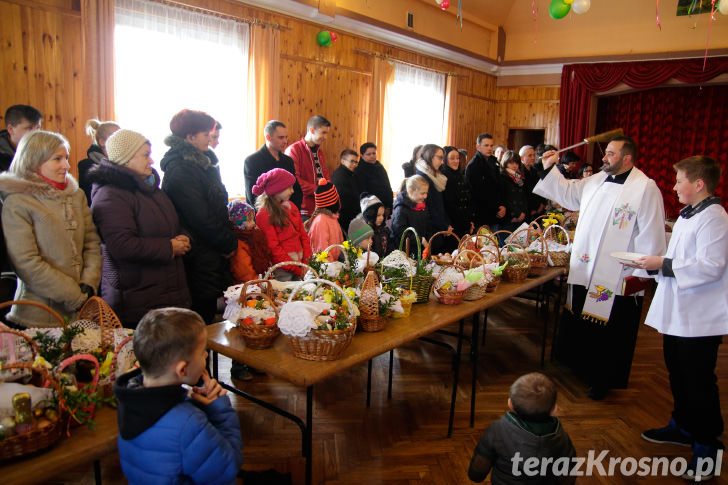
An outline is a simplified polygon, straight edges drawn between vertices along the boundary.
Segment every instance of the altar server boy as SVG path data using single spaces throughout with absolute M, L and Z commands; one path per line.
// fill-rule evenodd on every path
M 723 443 L 717 439 L 724 432 L 715 370 L 718 350 L 723 335 L 728 332 L 728 216 L 719 199 L 713 195 L 720 178 L 720 166 L 712 157 L 694 156 L 675 163 L 676 177 L 675 190 L 681 203 L 685 204 L 675 225 L 665 256 L 646 256 L 636 260 L 636 265 L 653 273 L 659 284 L 645 322 L 663 334 L 663 350 L 675 406 L 668 426 L 643 432 L 642 437 L 647 441 L 693 447 L 693 458 L 683 478 L 692 481 L 704 481 L 714 476 L 716 461 L 722 458 Z

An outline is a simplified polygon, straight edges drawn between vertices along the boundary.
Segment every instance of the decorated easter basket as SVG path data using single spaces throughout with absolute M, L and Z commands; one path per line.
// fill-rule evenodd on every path
M 266 272 L 263 277 L 262 280 L 270 281 L 271 289 L 275 301 L 279 306 L 285 304 L 288 299 L 288 295 L 284 295 L 276 292 L 274 287 L 276 284 L 277 280 L 272 279 L 273 274 L 276 270 L 285 266 L 298 266 L 307 269 L 315 278 L 319 278 L 319 274 L 315 269 L 304 263 L 297 261 L 288 261 L 284 262 L 281 262 L 271 266 Z M 278 282 L 278 284 L 288 284 L 292 282 Z M 296 281 L 291 283 L 297 283 Z
M 434 293 L 440 303 L 450 305 L 454 305 L 462 303 L 467 290 L 458 290 L 454 288 L 442 288 L 448 282 L 442 282 L 448 272 L 454 271 L 460 273 L 460 274 L 464 280 L 464 273 L 462 269 L 454 265 L 449 265 L 442 268 L 444 269 L 439 273 L 434 285 Z
M 548 248 L 542 233 L 538 227 L 538 223 L 532 222 L 529 227 L 516 231 L 513 235 L 513 239 L 526 248 L 530 258 L 530 265 L 529 276 L 538 276 L 544 273 L 548 266 Z M 524 245 L 519 242 L 525 238 L 526 244 Z
M 466 256 L 470 256 L 468 267 L 470 270 L 474 265 L 481 264 L 485 276 L 487 274 L 487 270 L 485 266 L 485 261 L 480 253 L 467 249 L 459 252 L 457 257 L 458 261 Z M 474 301 L 485 297 L 487 293 L 488 283 L 483 284 L 474 284 L 467 289 L 463 300 L 470 301 Z
M 570 261 L 570 255 L 571 239 L 568 231 L 563 227 L 559 225 L 549 225 L 544 232 L 544 238 L 548 245 L 550 241 L 562 248 L 565 250 L 549 250 L 549 261 L 552 266 L 568 266 Z M 558 230 L 562 232 L 563 236 L 559 236 Z
M 396 287 L 401 286 L 417 293 L 416 303 L 425 303 L 429 301 L 429 297 L 435 278 L 430 275 L 414 275 L 395 278 L 391 278 L 383 281 L 389 286 Z M 409 239 L 405 238 L 408 232 L 412 232 L 417 245 L 417 266 L 419 267 L 422 262 L 422 253 L 420 239 L 416 231 L 413 227 L 408 227 L 403 233 L 401 237 L 398 251 L 394 251 L 382 260 L 382 265 L 410 266 L 408 255 L 409 253 Z M 402 249 L 403 245 L 407 247 L 403 253 Z M 412 268 L 412 273 L 416 273 L 416 269 Z
M 313 296 L 325 285 L 340 293 L 347 304 L 349 314 L 348 318 L 350 325 L 346 329 L 338 330 L 326 330 L 310 329 L 306 335 L 301 337 L 297 336 L 285 335 L 293 354 L 298 358 L 314 361 L 330 361 L 339 359 L 350 344 L 356 330 L 356 318 L 353 304 L 346 295 L 341 287 L 330 281 L 317 278 L 300 283 L 290 296 L 288 303 L 292 302 L 296 294 L 306 285 L 316 284 Z
M 452 264 L 453 260 L 452 256 L 437 254 L 432 253 L 432 245 L 435 238 L 439 236 L 450 237 L 454 238 L 457 242 L 457 247 L 459 247 L 461 242 L 460 238 L 452 231 L 439 231 L 432 235 L 428 242 L 428 246 L 430 249 L 430 260 L 441 266 Z
M 530 256 L 522 246 L 516 242 L 512 242 L 503 247 L 508 251 L 501 251 L 501 258 L 506 258 L 507 264 L 503 271 L 503 275 L 508 282 L 519 283 L 526 279 L 530 272 Z
M 242 306 L 246 306 L 248 301 L 252 301 L 254 297 L 259 303 L 264 301 L 269 304 L 268 308 L 274 312 L 273 323 L 269 324 L 267 321 L 263 324 L 252 323 L 248 324 L 242 319 L 237 322 L 237 328 L 246 344 L 246 347 L 253 350 L 262 350 L 271 347 L 276 338 L 280 335 L 280 330 L 277 325 L 279 311 L 276 303 L 269 294 L 257 292 L 247 292 L 249 286 L 256 283 L 263 286 L 264 280 L 252 280 L 244 285 L 241 291 L 239 302 Z M 270 290 L 270 285 L 266 285 L 269 292 Z
M 386 321 L 385 317 L 379 314 L 379 296 L 377 292 L 378 280 L 375 270 L 367 273 L 362 286 L 359 299 L 359 307 L 360 315 L 358 319 L 359 327 L 366 332 L 376 332 L 383 329 Z
M 464 235 L 458 249 L 458 254 L 466 250 L 480 254 L 482 256 L 487 253 L 495 254 L 497 262 L 500 258 L 500 250 L 497 238 L 491 234 L 477 234 L 473 235 Z M 465 253 L 469 256 L 466 258 L 455 258 L 455 264 L 459 265 L 462 269 L 469 269 L 472 256 L 470 253 Z
M 479 252 L 485 263 L 493 263 L 500 264 L 500 251 L 494 252 L 488 249 L 484 249 Z M 492 279 L 488 283 L 486 287 L 486 292 L 488 293 L 495 292 L 501 280 L 501 274 L 494 274 Z

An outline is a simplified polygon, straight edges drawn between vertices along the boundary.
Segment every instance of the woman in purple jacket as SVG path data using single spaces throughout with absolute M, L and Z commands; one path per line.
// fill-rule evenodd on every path
M 181 233 L 179 220 L 172 202 L 159 187 L 159 176 L 152 168 L 151 145 L 145 137 L 133 131 L 122 129 L 113 134 L 106 142 L 108 156 L 89 172 L 89 180 L 93 183 L 91 211 L 102 240 L 103 264 L 100 295 L 115 311 L 126 328 L 134 328 L 143 315 L 151 309 L 171 306 L 189 308 L 190 299 L 182 257 L 190 248 L 190 239 Z

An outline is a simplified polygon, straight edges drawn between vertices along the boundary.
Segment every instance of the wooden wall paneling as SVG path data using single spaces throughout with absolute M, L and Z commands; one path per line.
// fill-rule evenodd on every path
M 27 80 L 27 74 L 24 70 L 24 64 L 22 54 L 23 37 L 19 20 L 21 16 L 21 6 L 5 2 L 0 2 L 0 71 L 3 77 L 3 86 L 0 90 L 0 116 L 4 117 L 5 111 L 9 105 L 29 102 L 29 92 Z M 5 127 L 4 119 L 1 127 Z
M 484 132 L 493 132 L 496 107 L 495 101 L 465 93 L 459 90 L 457 98 L 456 137 L 454 141 L 457 147 L 467 149 L 470 157 L 474 156 L 477 136 Z
M 534 87 L 525 86 L 521 87 L 506 87 L 497 89 L 498 104 L 496 126 L 494 133 L 496 144 L 505 143 L 508 139 L 508 130 L 513 129 L 544 129 L 546 141 L 553 144 L 557 143 L 559 123 L 559 101 L 560 87 L 540 86 Z M 519 147 L 508 147 L 517 149 Z

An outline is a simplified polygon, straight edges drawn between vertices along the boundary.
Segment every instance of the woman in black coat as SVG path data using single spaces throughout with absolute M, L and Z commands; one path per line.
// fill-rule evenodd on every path
M 170 306 L 189 308 L 190 299 L 182 257 L 190 248 L 189 238 L 181 233 L 178 217 L 171 201 L 159 187 L 159 175 L 151 168 L 150 143 L 144 136 L 130 130 L 119 130 L 107 140 L 108 159 L 103 159 L 87 173 L 92 186 L 93 200 L 91 211 L 102 240 L 103 264 L 100 295 L 113 308 L 126 328 L 135 328 L 140 319 L 151 309 Z
M 444 203 L 446 212 L 449 217 L 453 227 L 453 231 L 460 237 L 466 234 L 472 234 L 473 230 L 474 213 L 471 203 L 470 189 L 463 175 L 466 162 L 465 156 L 458 151 L 455 147 L 449 146 L 444 147 L 445 157 L 445 162 L 440 169 L 443 174 L 447 177 L 447 184 L 443 194 Z
M 528 192 L 525 183 L 525 178 L 521 168 L 520 157 L 512 150 L 507 150 L 503 156 L 502 183 L 504 188 L 505 204 L 507 212 L 505 217 L 506 223 L 504 229 L 512 231 L 518 227 L 525 221 L 528 210 Z
M 210 133 L 215 124 L 215 119 L 205 113 L 185 109 L 175 115 L 170 122 L 172 134 L 164 141 L 170 148 L 164 156 L 160 165 L 165 174 L 162 184 L 162 188 L 174 204 L 183 228 L 190 234 L 192 248 L 185 258 L 185 265 L 192 302 L 191 309 L 199 313 L 206 323 L 213 323 L 218 299 L 232 282 L 229 259 L 237 248 L 237 241 L 232 224 L 228 218 L 227 206 L 228 196 L 218 168 L 205 153 L 208 149 Z

